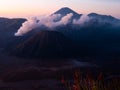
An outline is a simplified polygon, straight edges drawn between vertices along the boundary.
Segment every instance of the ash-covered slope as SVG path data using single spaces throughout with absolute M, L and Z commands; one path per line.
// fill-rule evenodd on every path
M 71 40 L 70 40 L 61 33 L 56 31 L 41 31 L 35 35 L 28 40 L 20 44 L 14 49 L 13 54 L 14 52 L 16 56 L 24 57 L 29 58 L 55 58 L 60 57 L 58 58 L 62 57 L 66 57 L 70 55 L 72 50 L 73 44 Z

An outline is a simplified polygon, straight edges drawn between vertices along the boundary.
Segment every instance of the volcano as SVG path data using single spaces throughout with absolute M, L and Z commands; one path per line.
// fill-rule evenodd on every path
M 73 15 L 73 19 L 79 19 L 82 14 L 79 14 L 73 10 L 67 7 L 64 7 L 60 9 L 53 14 L 61 14 L 62 16 L 62 17 L 67 15 L 68 14 L 72 13 Z
M 15 55 L 17 56 L 29 58 L 50 58 L 65 57 L 69 55 L 70 55 L 71 50 L 73 45 L 72 46 L 72 41 L 65 36 L 61 33 L 56 31 L 40 31 L 40 32 L 36 34 L 32 37 L 26 41 L 18 45 L 14 50 Z

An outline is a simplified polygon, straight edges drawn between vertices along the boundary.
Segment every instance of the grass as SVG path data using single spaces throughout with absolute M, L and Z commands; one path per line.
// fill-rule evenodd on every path
M 108 76 L 106 77 L 104 76 L 102 72 L 101 72 L 95 76 L 96 75 L 94 75 L 90 72 L 85 73 L 81 73 L 81 72 L 77 70 L 78 71 L 74 71 L 72 79 L 68 79 L 63 76 L 62 75 L 61 82 L 63 84 L 66 89 L 67 90 L 120 90 L 120 78 L 117 77 L 107 78 Z

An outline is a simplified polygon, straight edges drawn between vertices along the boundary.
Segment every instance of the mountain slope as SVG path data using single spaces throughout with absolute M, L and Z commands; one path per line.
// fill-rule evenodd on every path
M 88 15 L 88 16 L 100 19 L 104 20 L 105 19 L 106 20 L 112 21 L 116 21 L 120 20 L 110 15 L 103 15 L 95 13 L 91 13 L 89 14 Z
M 15 55 L 22 57 L 33 58 L 31 57 L 36 58 L 40 58 L 44 57 L 45 58 L 49 58 L 64 57 L 68 56 L 70 53 L 71 48 L 72 50 L 72 45 L 71 40 L 70 40 L 62 34 L 60 32 L 54 31 L 41 31 L 34 36 L 28 40 L 24 42 L 23 43 L 18 45 L 14 50 Z

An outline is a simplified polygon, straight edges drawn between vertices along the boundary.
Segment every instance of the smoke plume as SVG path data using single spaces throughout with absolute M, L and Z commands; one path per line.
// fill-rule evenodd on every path
M 79 18 L 81 19 L 76 20 L 76 19 L 73 20 L 73 24 L 82 25 L 83 25 L 90 20 L 89 16 L 87 15 L 83 15 Z
M 43 29 L 43 25 L 46 29 L 47 28 L 50 30 L 55 30 L 56 27 L 63 26 L 66 28 L 69 27 L 65 25 L 70 24 L 71 24 L 70 26 L 74 25 L 73 26 L 73 28 L 76 29 L 76 28 L 80 30 L 81 28 L 79 27 L 83 26 L 84 28 L 84 26 L 90 29 L 95 26 L 96 27 L 102 27 L 100 28 L 104 27 L 104 29 L 107 28 L 117 29 L 120 28 L 120 21 L 117 20 L 117 22 L 114 18 L 114 20 L 111 20 L 111 17 L 106 17 L 105 15 L 103 19 L 103 15 L 100 16 L 100 15 L 95 16 L 85 15 L 83 13 L 82 17 L 81 15 L 79 19 L 74 19 L 73 17 L 73 13 L 71 13 L 67 14 L 68 15 L 62 17 L 62 15 L 60 14 L 44 15 L 44 16 L 29 18 L 26 22 L 25 21 L 19 29 L 15 34 L 15 36 L 21 36 L 25 34 L 34 29 L 39 28 L 40 30 Z
M 39 27 L 44 26 L 48 28 L 54 28 L 61 25 L 65 25 L 69 23 L 73 15 L 71 12 L 70 14 L 68 14 L 65 16 L 61 18 L 61 15 L 59 14 L 55 14 L 47 16 L 46 14 L 46 16 L 42 16 L 38 18 L 39 17 L 30 18 L 24 23 L 22 25 L 19 30 L 15 33 L 15 36 L 21 36 L 32 30 L 36 28 L 41 28 Z

